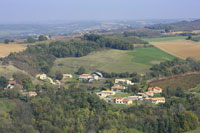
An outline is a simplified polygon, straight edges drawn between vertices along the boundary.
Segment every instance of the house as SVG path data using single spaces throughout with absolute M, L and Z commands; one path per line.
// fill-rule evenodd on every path
M 16 81 L 8 81 L 7 89 L 8 88 L 9 89 L 13 89 L 16 83 Z
M 146 97 L 153 97 L 154 96 L 154 92 L 152 91 L 148 91 L 146 92 L 145 93 Z
M 91 77 L 91 75 L 89 74 L 83 74 L 79 76 L 79 80 L 89 80 Z
M 113 90 L 125 90 L 127 88 L 124 86 L 119 85 L 115 85 L 110 88 Z
M 157 86 L 155 87 L 148 88 L 148 92 L 158 93 L 162 93 L 162 88 L 161 88 Z
M 39 80 L 43 80 L 47 79 L 47 75 L 45 74 L 37 74 L 36 77 L 37 78 L 41 79 Z
M 116 104 L 128 104 L 126 105 L 132 104 L 132 100 L 128 99 L 126 99 L 123 97 L 119 97 L 111 99 L 111 103 L 112 102 Z
M 99 93 L 96 94 L 99 95 L 101 97 L 106 97 L 111 95 L 115 95 L 116 93 L 113 91 L 103 91 Z
M 73 74 L 63 74 L 63 79 L 66 79 L 74 77 L 71 75 Z
M 129 96 L 124 99 L 135 100 L 139 100 L 140 99 L 139 96 Z
M 165 103 L 165 98 L 163 97 L 158 97 L 156 98 L 145 98 L 145 101 L 148 102 L 152 103 L 153 104 Z
M 29 92 L 23 92 L 21 93 L 23 97 L 24 96 L 33 97 L 37 96 L 37 93 L 33 91 Z
M 135 84 L 130 81 L 125 79 L 115 79 L 115 83 L 118 84 L 122 84 L 133 85 Z
M 125 100 L 124 98 L 123 103 L 129 105 L 133 103 L 132 100 L 126 99 Z

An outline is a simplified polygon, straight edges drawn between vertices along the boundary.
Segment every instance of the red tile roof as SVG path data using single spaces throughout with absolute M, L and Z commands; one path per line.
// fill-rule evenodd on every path
M 162 90 L 162 88 L 161 88 L 157 86 L 153 89 Z
M 12 84 L 16 84 L 16 81 L 10 81 L 7 83 Z

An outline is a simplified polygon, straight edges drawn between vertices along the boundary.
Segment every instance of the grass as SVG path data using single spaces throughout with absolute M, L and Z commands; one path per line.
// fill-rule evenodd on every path
M 115 72 L 119 73 L 124 72 L 136 72 L 143 73 L 147 72 L 152 65 L 159 62 L 173 59 L 174 57 L 154 47 L 149 47 L 151 48 L 139 48 L 133 51 L 113 50 L 115 49 L 109 50 L 105 50 L 94 52 L 86 56 L 78 58 L 74 57 L 70 58 L 61 58 L 56 60 L 54 65 L 52 69 L 52 73 L 54 73 L 58 70 L 60 70 L 64 73 L 73 73 L 77 72 L 78 68 L 81 66 L 85 67 L 88 73 L 93 72 L 97 70 L 101 70 L 107 72 Z
M 173 37 L 164 37 L 150 38 L 141 38 L 145 41 L 150 42 L 163 42 L 176 40 L 180 40 L 180 39 L 184 40 L 188 37 L 186 36 L 175 36 Z M 197 37 L 200 35 L 193 35 L 195 36 L 191 36 L 193 37 Z
M 19 69 L 11 65 L 0 65 L 0 76 L 3 76 L 9 79 L 11 78 L 14 73 L 22 73 L 26 75 L 28 75 L 26 72 Z
M 153 64 L 157 63 L 158 62 L 169 60 L 171 60 L 175 57 L 162 51 L 157 48 L 153 47 L 151 48 L 142 48 L 138 49 L 134 52 L 129 52 L 128 54 L 134 57 L 134 62 L 147 65 L 150 66 Z
M 200 127 L 195 130 L 189 131 L 185 133 L 200 133 Z

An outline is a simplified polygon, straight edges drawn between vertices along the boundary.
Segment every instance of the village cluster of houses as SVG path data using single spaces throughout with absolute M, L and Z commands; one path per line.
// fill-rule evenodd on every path
M 133 96 L 124 97 L 108 98 L 109 96 L 113 96 L 117 93 L 123 93 L 126 88 L 126 87 L 120 84 L 131 85 L 135 85 L 131 81 L 123 79 L 116 79 L 115 82 L 116 84 L 110 88 L 112 89 L 110 90 L 108 90 L 102 91 L 96 94 L 102 99 L 106 100 L 108 102 L 118 104 L 124 104 L 128 105 L 133 103 L 134 100 L 139 100 L 147 102 L 154 104 L 165 103 L 165 98 L 163 97 L 154 97 L 154 94 L 158 94 L 162 93 L 162 88 L 158 87 L 154 87 L 148 88 L 148 91 L 143 93 L 138 93 L 137 95 Z

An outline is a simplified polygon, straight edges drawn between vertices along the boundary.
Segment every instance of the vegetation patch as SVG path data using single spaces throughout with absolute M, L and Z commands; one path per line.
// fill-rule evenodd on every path
M 192 75 L 177 76 L 171 77 L 167 79 L 155 81 L 154 81 L 149 85 L 155 86 L 159 86 L 163 88 L 175 89 L 179 88 L 186 89 L 184 90 L 189 89 L 196 87 L 199 83 L 200 85 L 200 74 L 190 74 Z

